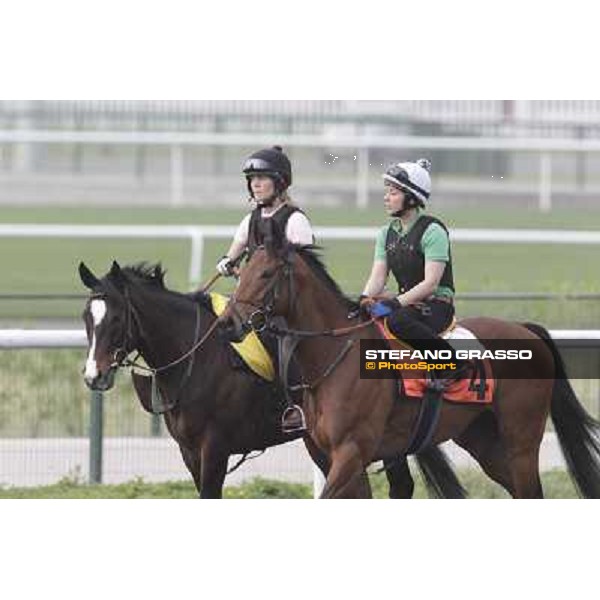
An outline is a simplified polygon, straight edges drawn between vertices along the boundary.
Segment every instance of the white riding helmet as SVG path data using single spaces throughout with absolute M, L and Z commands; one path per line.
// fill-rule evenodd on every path
M 389 167 L 383 175 L 384 181 L 399 188 L 406 190 L 411 193 L 419 200 L 424 203 L 428 200 L 431 192 L 431 180 L 429 172 L 431 168 L 431 162 L 427 159 L 422 158 L 414 162 L 406 162 L 395 164 Z

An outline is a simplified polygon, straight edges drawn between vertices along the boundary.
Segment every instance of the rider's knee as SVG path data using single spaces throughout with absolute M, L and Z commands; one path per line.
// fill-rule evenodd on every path
M 392 313 L 388 318 L 389 323 L 395 327 L 401 329 L 406 326 L 412 322 L 412 318 L 406 309 L 400 308 Z

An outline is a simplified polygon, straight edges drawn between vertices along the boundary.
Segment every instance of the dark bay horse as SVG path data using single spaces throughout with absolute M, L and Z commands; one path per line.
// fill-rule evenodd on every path
M 552 419 L 571 474 L 581 494 L 586 497 L 600 498 L 600 425 L 585 412 L 569 384 L 560 355 L 546 330 L 536 325 L 522 325 L 489 318 L 470 318 L 460 322 L 482 340 L 538 340 L 541 351 L 522 379 L 511 379 L 507 361 L 494 361 L 494 373 L 497 383 L 494 399 L 491 405 L 473 405 L 444 402 L 433 439 L 436 444 L 452 439 L 469 452 L 488 475 L 516 498 L 543 498 L 539 472 L 539 450 L 549 413 Z M 379 331 L 372 324 L 345 338 L 322 336 L 303 338 L 295 351 L 308 387 L 304 404 L 309 432 L 315 443 L 327 456 L 330 466 L 322 498 L 370 497 L 371 492 L 365 469 L 371 461 L 401 454 L 407 448 L 419 411 L 420 400 L 398 398 L 397 383 L 390 379 L 361 379 L 359 371 L 360 357 L 359 339 L 380 339 Z M 348 328 L 348 312 L 353 303 L 344 296 L 325 268 L 314 248 L 289 245 L 274 231 L 265 246 L 258 249 L 241 273 L 239 284 L 226 312 L 222 316 L 223 325 L 237 336 L 276 315 L 286 317 L 288 332 L 280 327 L 278 335 L 290 335 L 290 331 L 323 332 Z M 356 341 L 346 353 L 351 338 Z
M 122 268 L 115 262 L 107 275 L 100 280 L 81 262 L 79 269 L 81 280 L 91 291 L 83 313 L 89 344 L 85 375 L 86 384 L 93 389 L 107 390 L 112 387 L 116 370 L 133 350 L 137 350 L 149 366 L 157 369 L 156 380 L 163 397 L 171 406 L 163 415 L 168 430 L 179 446 L 182 457 L 202 498 L 221 498 L 230 455 L 249 453 L 297 439 L 301 434 L 284 434 L 281 430 L 282 398 L 280 388 L 232 364 L 231 347 L 214 330 L 216 320 L 206 295 L 184 295 L 167 289 L 164 284 L 164 273 L 159 266 L 140 265 Z M 441 451 L 435 448 L 416 458 L 431 494 L 443 497 L 463 497 L 463 491 Z M 414 484 L 405 459 L 388 463 L 386 470 L 391 497 L 405 498 L 412 496 Z M 304 442 L 312 458 L 325 474 L 329 468 L 325 457 L 306 435 Z M 142 400 L 150 392 L 135 387 Z M 188 353 L 198 341 L 202 342 L 193 353 Z M 170 368 L 160 368 L 174 362 Z

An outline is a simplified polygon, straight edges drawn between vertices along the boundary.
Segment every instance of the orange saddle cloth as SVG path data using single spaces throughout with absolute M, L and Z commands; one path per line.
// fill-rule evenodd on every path
M 451 402 L 458 403 L 489 404 L 492 402 L 495 388 L 495 381 L 491 375 L 491 371 L 489 360 L 483 360 L 486 373 L 484 385 L 485 389 L 483 393 L 483 397 L 480 397 L 479 389 L 482 384 L 480 376 L 473 377 L 473 373 L 464 378 L 459 379 L 450 383 L 444 391 L 443 395 L 443 399 Z M 421 378 L 413 377 L 407 377 L 402 380 L 405 396 L 413 398 L 421 398 L 424 396 L 427 383 L 425 377 Z
M 486 359 L 482 361 L 484 377 L 479 369 L 473 368 L 466 377 L 450 382 L 443 393 L 443 399 L 455 403 L 490 404 L 493 399 L 496 383 L 493 375 L 490 361 Z M 413 374 L 409 377 L 398 378 L 401 393 L 410 398 L 420 398 L 424 396 L 427 384 L 426 374 L 423 370 L 423 377 Z M 385 320 L 378 319 L 376 323 L 382 335 L 390 345 L 398 344 L 403 347 L 408 347 L 392 333 L 387 326 Z

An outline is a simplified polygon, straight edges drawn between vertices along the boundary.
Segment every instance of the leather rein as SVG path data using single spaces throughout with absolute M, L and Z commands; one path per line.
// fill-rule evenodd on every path
M 218 325 L 218 319 L 216 319 L 203 336 L 199 339 L 201 327 L 201 309 L 199 303 L 196 304 L 195 330 L 192 347 L 177 358 L 159 367 L 151 367 L 138 362 L 141 356 L 139 350 L 133 360 L 128 358 L 131 352 L 135 350 L 134 344 L 133 323 L 137 323 L 138 330 L 142 329 L 129 294 L 129 290 L 126 286 L 124 293 L 125 301 L 125 325 L 121 344 L 115 349 L 112 362 L 108 368 L 115 369 L 131 367 L 150 373 L 152 380 L 152 409 L 155 414 L 162 414 L 171 410 L 177 406 L 182 391 L 191 375 L 195 360 L 195 353 L 210 336 Z M 174 399 L 165 403 L 160 399 L 156 384 L 156 376 L 180 364 L 187 360 L 188 362 L 185 374 L 181 381 L 178 391 Z M 90 296 L 97 299 L 104 298 L 103 293 Z
M 279 373 L 286 399 L 290 401 L 289 392 L 304 390 L 314 391 L 343 361 L 355 344 L 356 339 L 347 340 L 345 344 L 332 361 L 311 383 L 304 383 L 293 386 L 288 385 L 288 379 L 289 363 L 298 344 L 304 339 L 322 337 L 346 337 L 370 326 L 375 322 L 374 318 L 356 325 L 336 329 L 332 328 L 320 331 L 313 331 L 292 329 L 278 325 L 272 322 L 275 306 L 280 294 L 282 284 L 287 281 L 289 306 L 288 315 L 292 314 L 296 307 L 297 297 L 294 292 L 293 265 L 287 256 L 277 270 L 277 276 L 269 283 L 260 302 L 240 298 L 234 293 L 230 303 L 231 310 L 242 323 L 242 333 L 253 331 L 259 333 L 265 331 L 273 335 L 278 339 L 279 355 Z M 237 305 L 245 305 L 253 309 L 248 318 L 244 320 L 237 309 Z

